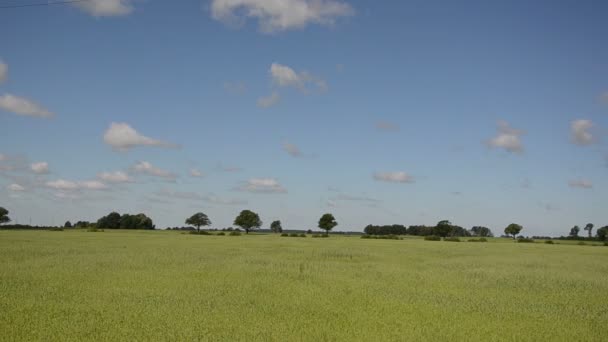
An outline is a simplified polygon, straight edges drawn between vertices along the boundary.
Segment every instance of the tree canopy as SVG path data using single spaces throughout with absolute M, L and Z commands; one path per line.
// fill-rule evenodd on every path
M 594 227 L 595 226 L 591 223 L 589 223 L 585 226 L 584 230 L 588 231 L 588 237 L 591 238 L 592 238 L 592 231 Z
M 97 228 L 116 229 L 154 229 L 155 227 L 152 220 L 144 214 L 142 213 L 136 215 L 124 214 L 121 216 L 118 212 L 113 212 L 103 217 L 98 220 L 96 226 Z
M 11 221 L 11 220 L 8 216 L 9 211 L 6 209 L 2 207 L 0 207 L 0 224 L 7 223 Z
M 207 215 L 201 212 L 197 212 L 187 219 L 186 218 L 185 224 L 193 225 L 193 226 L 197 227 L 197 231 L 200 231 L 200 227 L 203 226 L 207 226 L 211 224 L 211 222 Z
M 449 235 L 452 230 L 452 225 L 450 221 L 446 220 L 441 220 L 443 221 L 439 221 L 433 230 L 434 235 L 445 237 Z
M 523 228 L 522 226 L 514 223 L 512 223 L 506 227 L 504 231 L 506 235 L 512 235 L 514 239 L 520 232 Z
M 334 217 L 331 213 L 326 213 L 320 218 L 318 223 L 318 227 L 326 231 L 326 234 L 336 226 L 338 225 L 338 224 Z
M 246 230 L 246 235 L 251 230 L 259 228 L 263 224 L 258 214 L 252 211 L 248 210 L 243 210 L 235 219 L 233 224 L 242 228 Z
M 575 225 L 570 231 L 569 236 L 574 237 L 578 237 L 579 231 L 580 233 L 580 227 L 579 229 L 578 225 Z
M 271 231 L 275 233 L 281 233 L 282 231 L 282 227 L 281 222 L 280 220 L 276 220 L 272 222 L 270 226 Z

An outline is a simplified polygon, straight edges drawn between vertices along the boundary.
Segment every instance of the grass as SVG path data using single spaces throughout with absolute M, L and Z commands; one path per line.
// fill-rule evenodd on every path
M 96 235 L 74 229 L 61 232 L 31 231 L 0 231 L 0 341 L 32 340 L 59 341 L 102 340 L 346 341 L 600 341 L 605 339 L 608 316 L 604 294 L 608 292 L 608 248 L 570 244 L 548 245 L 543 243 L 523 244 L 503 239 L 488 239 L 488 244 L 431 242 L 420 239 L 389 240 L 331 236 L 327 239 L 284 239 L 277 235 L 201 236 L 160 231 L 111 231 Z

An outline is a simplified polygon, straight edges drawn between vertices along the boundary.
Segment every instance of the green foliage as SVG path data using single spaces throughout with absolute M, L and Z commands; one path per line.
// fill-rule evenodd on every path
M 606 241 L 606 240 L 608 236 L 608 226 L 604 226 L 604 227 L 597 229 L 596 233 L 599 240 L 602 241 Z
M 212 234 L 208 232 L 203 230 L 201 231 L 197 230 L 197 231 L 192 230 L 188 232 L 189 234 L 198 235 L 212 235 Z
M 487 239 L 482 237 L 483 238 L 475 239 L 470 239 L 466 241 L 470 242 L 485 242 L 489 241 Z
M 232 231 L 227 235 L 232 236 L 240 236 L 243 234 L 239 231 Z
M 6 209 L 2 207 L 0 207 L 0 224 L 2 224 L 10 222 L 11 220 L 8 216 L 9 211 Z
M 104 232 L 104 230 L 102 229 L 100 229 L 93 227 L 90 228 L 89 229 L 88 227 L 87 232 Z
M 124 214 L 121 216 L 118 212 L 113 212 L 99 219 L 96 224 L 96 228 L 119 229 L 154 229 L 155 227 L 151 219 L 142 213 L 136 215 Z
M 276 220 L 271 223 L 270 228 L 273 233 L 282 233 L 282 226 L 280 220 Z
M 492 232 L 489 228 L 481 226 L 475 226 L 471 228 L 471 233 L 472 231 L 473 235 L 480 237 L 493 237 L 493 233 Z
M 445 240 L 443 241 L 452 242 L 461 242 L 461 240 L 457 237 L 447 237 L 443 239 Z
M 197 212 L 187 219 L 185 220 L 185 224 L 191 225 L 196 227 L 198 232 L 199 231 L 201 226 L 206 226 L 211 225 L 211 222 L 207 215 L 201 212 Z
M 306 234 L 302 233 L 298 235 L 300 236 L 298 237 L 301 237 L 306 238 Z
M 439 236 L 433 235 L 429 235 L 424 237 L 424 240 L 429 241 L 441 241 L 441 237 Z
M 235 219 L 233 224 L 245 229 L 246 233 L 248 234 L 250 230 L 259 228 L 262 224 L 261 220 L 257 213 L 249 210 L 243 210 Z
M 594 227 L 595 226 L 591 223 L 589 223 L 585 226 L 584 230 L 588 231 L 588 237 L 591 238 L 592 238 L 592 231 Z
M 226 235 L 225 232 L 220 232 L 215 235 L 221 236 L 225 236 Z
M 445 237 L 449 234 L 452 229 L 452 225 L 450 221 L 446 220 L 442 220 L 437 223 L 433 230 L 433 234 L 441 237 Z
M 326 234 L 329 234 L 329 231 L 333 229 L 334 227 L 338 225 L 338 224 L 334 217 L 331 213 L 326 213 L 320 218 L 318 223 L 318 227 L 326 231 Z
M 300 235 L 296 233 L 290 233 L 289 236 L 292 237 L 297 237 Z
M 570 231 L 569 236 L 574 237 L 578 237 L 579 231 L 580 233 L 580 229 L 576 224 Z
M 72 228 L 72 225 L 70 221 L 66 221 L 64 225 L 64 228 Z
M 576 244 L 578 245 L 587 245 L 587 243 L 583 241 L 581 241 Z
M 512 235 L 514 239 L 520 233 L 523 228 L 522 226 L 514 223 L 511 223 L 505 228 L 504 232 L 508 235 Z
M 282 232 L 281 237 L 289 237 L 289 234 L 287 233 L 283 233 Z
M 543 243 L 548 244 L 554 244 L 554 241 L 552 240 L 547 240 Z
M 534 239 L 526 238 L 518 238 L 516 241 L 519 243 L 533 243 L 535 242 Z

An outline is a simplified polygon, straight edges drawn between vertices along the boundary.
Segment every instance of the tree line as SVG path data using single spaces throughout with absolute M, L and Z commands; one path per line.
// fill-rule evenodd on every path
M 400 224 L 386 225 L 367 225 L 364 229 L 364 233 L 370 235 L 402 235 L 425 236 L 429 236 L 434 235 L 444 237 L 448 236 L 457 237 L 479 236 L 480 237 L 492 237 L 493 233 L 489 228 L 481 226 L 474 226 L 469 230 L 454 224 L 447 220 L 442 220 L 434 226 L 416 225 L 412 225 L 408 227 Z

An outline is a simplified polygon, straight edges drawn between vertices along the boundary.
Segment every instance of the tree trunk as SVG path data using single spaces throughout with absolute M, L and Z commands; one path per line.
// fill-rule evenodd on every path
M 198 225 L 197 228 L 197 233 L 200 234 L 200 225 Z
M 250 229 L 246 229 L 246 234 L 248 234 L 249 230 Z

